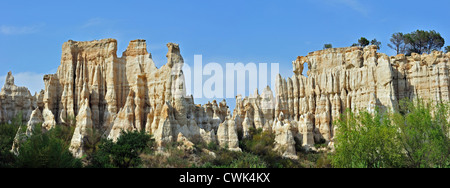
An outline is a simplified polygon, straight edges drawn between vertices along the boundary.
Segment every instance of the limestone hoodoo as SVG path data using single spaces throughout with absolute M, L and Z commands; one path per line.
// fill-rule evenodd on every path
M 295 142 L 301 141 L 303 146 L 309 148 L 319 142 L 332 142 L 334 135 L 333 121 L 337 120 L 347 108 L 355 112 L 362 110 L 372 111 L 377 107 L 382 110 L 396 109 L 399 99 L 407 97 L 411 99 L 420 98 L 431 101 L 449 101 L 449 74 L 448 65 L 450 54 L 436 51 L 421 55 L 413 53 L 409 56 L 399 55 L 391 57 L 377 52 L 376 46 L 335 48 L 312 52 L 305 56 L 299 56 L 292 62 L 294 74 L 290 77 L 277 76 L 275 88 L 264 87 L 260 95 L 258 90 L 248 97 L 236 96 L 236 105 L 232 114 L 229 110 L 225 100 L 221 102 L 214 100 L 203 105 L 196 105 L 192 96 L 187 96 L 182 68 L 184 61 L 178 44 L 168 43 L 167 63 L 160 68 L 156 67 L 151 55 L 147 50 L 146 41 L 141 39 L 131 41 L 121 57 L 117 57 L 117 41 L 113 38 L 84 42 L 68 40 L 63 44 L 61 62 L 56 73 L 44 76 L 45 89 L 33 96 L 27 88 L 15 86 L 11 71 L 6 77 L 6 81 L 0 92 L 0 122 L 9 122 L 22 111 L 22 120 L 29 122 L 29 130 L 37 123 L 42 123 L 42 128 L 47 130 L 62 124 L 67 124 L 69 119 L 76 119 L 77 122 L 70 149 L 75 156 L 84 155 L 83 142 L 90 137 L 89 128 L 105 137 L 115 140 L 120 136 L 122 130 L 129 131 L 138 130 L 152 134 L 160 146 L 178 139 L 187 142 L 211 142 L 235 151 L 240 151 L 238 132 L 242 131 L 244 138 L 248 138 L 250 128 L 260 128 L 274 133 L 276 150 L 285 157 L 295 158 Z M 304 63 L 308 65 L 308 76 L 302 75 Z

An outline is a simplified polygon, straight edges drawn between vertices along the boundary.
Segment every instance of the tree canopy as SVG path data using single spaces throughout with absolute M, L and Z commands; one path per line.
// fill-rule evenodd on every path
M 364 47 L 370 44 L 370 41 L 364 37 L 361 37 L 358 41 L 359 46 Z
M 357 46 L 364 47 L 369 45 L 373 45 L 377 46 L 378 49 L 382 48 L 381 47 L 381 42 L 380 42 L 376 39 L 374 37 L 374 39 L 370 41 L 366 38 L 365 37 L 361 37 L 358 41 L 358 43 L 353 43 L 352 46 Z
M 323 49 L 327 49 L 332 48 L 332 44 L 324 44 L 324 45 Z
M 392 34 L 390 41 L 393 44 L 388 44 L 388 48 L 389 47 L 394 50 L 395 50 L 397 54 L 404 54 L 406 53 L 406 49 L 404 37 L 404 34 L 400 32 L 399 32 Z
M 430 53 L 434 50 L 440 50 L 444 46 L 445 42 L 444 38 L 437 32 L 433 30 L 427 31 L 421 30 L 417 30 L 410 33 L 405 34 L 401 33 L 394 33 L 391 37 L 390 41 L 392 44 L 387 45 L 392 49 L 396 50 L 397 54 L 402 54 L 400 53 L 407 54 L 416 53 L 420 54 L 425 53 Z

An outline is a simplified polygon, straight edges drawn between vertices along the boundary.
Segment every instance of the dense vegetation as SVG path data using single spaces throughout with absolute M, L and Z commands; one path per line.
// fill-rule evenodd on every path
M 444 46 L 445 42 L 444 38 L 437 32 L 433 30 L 427 31 L 421 30 L 417 30 L 410 33 L 404 34 L 400 32 L 392 34 L 390 41 L 392 43 L 387 46 L 393 49 L 399 54 L 407 54 L 416 53 L 420 54 L 425 53 L 430 53 L 434 50 L 440 50 Z M 448 52 L 447 47 L 446 50 Z
M 82 167 L 81 159 L 75 159 L 68 150 L 73 132 L 75 127 L 65 126 L 58 126 L 48 131 L 43 132 L 40 125 L 36 125 L 31 136 L 26 138 L 23 138 L 18 151 L 19 155 L 17 156 L 10 152 L 17 132 L 20 126 L 21 131 L 25 132 L 26 126 L 22 123 L 21 114 L 19 114 L 12 122 L 11 124 L 4 124 L 0 125 L 0 138 L 1 143 L 0 158 L 0 167 L 34 168 L 77 168 Z M 26 137 L 24 134 L 22 137 Z
M 59 125 L 49 131 L 43 132 L 40 125 L 36 126 L 31 136 L 23 140 L 20 145 L 18 157 L 10 152 L 15 136 L 20 127 L 23 132 L 26 128 L 19 117 L 14 119 L 10 124 L 0 124 L 0 168 L 16 167 L 74 168 L 86 167 L 93 168 L 146 168 L 151 167 L 206 168 L 319 168 L 323 167 L 354 168 L 391 168 L 395 167 L 408 168 L 450 168 L 449 113 L 450 108 L 448 104 L 425 103 L 421 101 L 411 102 L 407 100 L 401 100 L 397 112 L 384 112 L 376 111 L 372 113 L 363 111 L 358 113 L 344 112 L 339 120 L 334 122 L 337 127 L 335 138 L 335 151 L 331 153 L 324 152 L 306 151 L 301 147 L 301 141 L 296 139 L 297 160 L 283 158 L 274 149 L 274 134 L 260 129 L 250 129 L 250 137 L 240 139 L 239 145 L 243 152 L 235 152 L 220 148 L 216 143 L 195 143 L 194 147 L 186 150 L 181 143 L 175 142 L 166 144 L 161 148 L 157 149 L 155 141 L 152 136 L 142 132 L 122 132 L 116 143 L 106 139 L 91 141 L 87 148 L 88 154 L 80 159 L 74 158 L 68 149 L 74 129 L 74 125 Z M 315 148 L 328 147 L 324 144 L 317 143 Z M 92 133 L 95 137 L 100 133 Z
M 364 111 L 357 114 L 350 112 L 344 113 L 340 120 L 336 122 L 338 130 L 335 136 L 335 147 L 336 151 L 331 156 L 333 167 L 387 168 L 395 167 L 428 168 L 432 167 L 435 168 L 450 167 L 450 160 L 449 155 L 450 151 L 449 132 L 449 108 L 448 104 L 439 104 L 432 106 L 421 101 L 411 102 L 403 99 L 400 103 L 398 112 L 393 113 L 377 111 L 373 114 Z
M 149 135 L 144 132 L 134 131 L 130 132 L 126 132 L 122 131 L 121 135 L 115 143 L 111 140 L 105 139 L 100 142 L 99 150 L 92 154 L 92 158 L 88 167 L 97 168 L 115 168 L 113 167 L 122 168 L 139 167 L 142 163 L 142 159 L 138 156 L 146 149 L 153 149 L 154 141 Z
M 240 139 L 240 146 L 243 152 L 237 152 L 231 151 L 221 148 L 215 143 L 197 143 L 192 151 L 186 152 L 180 148 L 181 143 L 174 143 L 167 145 L 164 150 L 151 154 L 146 154 L 140 155 L 143 159 L 143 167 L 160 167 L 195 168 L 295 168 L 330 167 L 330 160 L 326 159 L 326 154 L 315 152 L 308 152 L 301 150 L 297 153 L 299 160 L 295 160 L 283 158 L 274 150 L 274 134 L 266 131 L 264 132 L 260 129 L 250 129 L 250 138 Z M 210 152 L 214 153 L 212 156 Z

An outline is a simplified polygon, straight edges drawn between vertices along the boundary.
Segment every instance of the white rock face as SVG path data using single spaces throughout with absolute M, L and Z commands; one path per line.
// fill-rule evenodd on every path
M 13 145 L 11 151 L 12 152 L 16 155 L 20 154 L 19 153 L 19 150 L 20 144 L 26 141 L 32 134 L 35 128 L 35 125 L 43 123 L 44 120 L 40 111 L 39 108 L 36 108 L 32 113 L 30 119 L 27 124 L 27 128 L 25 132 L 22 129 L 22 127 L 19 127 L 19 128 L 14 139 Z
M 282 125 L 282 122 L 276 124 L 274 128 L 275 136 L 275 146 L 274 150 L 279 151 L 283 157 L 294 159 L 298 159 L 298 157 L 296 154 L 294 137 L 292 133 L 291 128 L 292 128 L 289 122 L 287 121 L 286 123 Z
M 112 139 L 113 141 L 117 141 L 118 138 L 121 134 L 121 130 L 128 131 L 138 130 L 134 124 L 134 111 L 135 107 L 134 102 L 134 94 L 133 90 L 131 90 L 127 98 L 127 102 L 126 102 L 124 107 L 120 110 L 115 119 L 112 125 L 112 127 L 108 137 L 108 139 Z
M 391 57 L 377 52 L 376 46 L 368 46 L 364 48 L 359 47 L 337 48 L 322 50 L 310 53 L 306 56 L 299 56 L 293 63 L 294 76 L 285 79 L 279 74 L 276 79 L 274 103 L 270 103 L 272 95 L 265 97 L 261 100 L 253 95 L 242 99 L 241 95 L 236 97 L 236 107 L 233 115 L 249 118 L 243 121 L 237 121 L 237 127 L 246 127 L 250 124 L 256 126 L 256 122 L 263 122 L 263 124 L 273 125 L 272 130 L 277 136 L 277 145 L 282 145 L 290 142 L 285 139 L 290 133 L 280 127 L 286 124 L 290 124 L 293 137 L 301 138 L 302 144 L 305 148 L 312 148 L 315 143 L 323 141 L 328 142 L 333 140 L 335 128 L 332 122 L 340 118 L 341 114 L 348 108 L 354 112 L 362 110 L 374 111 L 377 106 L 381 110 L 391 109 L 395 110 L 398 104 L 398 100 L 407 97 L 412 99 L 419 97 L 426 100 L 439 101 L 449 101 L 449 85 L 448 64 L 450 53 L 435 52 L 421 55 L 413 54 L 409 58 L 402 55 Z M 308 77 L 302 75 L 304 62 L 308 64 Z M 285 121 L 279 121 L 280 113 L 284 115 Z M 280 152 L 285 153 L 285 147 L 279 147 Z M 264 92 L 270 93 L 270 88 L 265 88 Z M 270 106 L 261 110 L 262 106 Z M 264 115 L 258 117 L 259 113 Z
M 44 108 L 42 115 L 43 115 L 44 123 L 43 122 L 42 127 L 46 130 L 50 130 L 50 129 L 55 127 L 56 125 L 56 123 L 55 118 L 53 114 L 48 108 Z
M 114 38 L 84 42 L 69 40 L 63 44 L 61 62 L 56 73 L 44 76 L 45 89 L 32 96 L 26 88 L 15 86 L 12 74 L 8 73 L 5 84 L 0 92 L 0 122 L 8 122 L 21 111 L 23 119 L 34 124 L 42 121 L 42 126 L 46 131 L 73 118 L 77 117 L 77 132 L 70 150 L 77 156 L 82 156 L 83 148 L 84 129 L 92 128 L 101 133 L 104 137 L 116 140 L 122 130 L 129 131 L 138 130 L 152 134 L 160 145 L 177 140 L 180 133 L 192 143 L 203 142 L 213 142 L 233 150 L 239 150 L 237 131 L 242 131 L 244 138 L 249 137 L 249 128 L 260 128 L 266 131 L 272 131 L 276 136 L 277 150 L 286 157 L 294 157 L 293 138 L 301 141 L 303 146 L 308 148 L 321 141 L 332 142 L 335 128 L 332 123 L 347 109 L 357 112 L 361 110 L 373 111 L 377 107 L 382 110 L 397 108 L 398 100 L 407 97 L 412 99 L 419 97 L 426 100 L 439 101 L 449 101 L 449 65 L 450 53 L 434 52 L 430 54 L 413 54 L 409 56 L 399 55 L 392 57 L 377 52 L 376 46 L 325 49 L 310 53 L 306 56 L 300 56 L 292 62 L 294 75 L 284 78 L 278 74 L 274 88 L 265 87 L 260 94 L 256 91 L 248 97 L 236 96 L 236 107 L 231 115 L 225 101 L 218 102 L 214 100 L 203 105 L 196 105 L 192 96 L 187 96 L 182 68 L 184 62 L 178 44 L 168 43 L 167 63 L 158 69 L 146 47 L 146 41 L 141 39 L 131 41 L 121 58 L 117 56 L 117 42 Z M 308 64 L 308 77 L 302 75 L 304 62 Z M 283 113 L 283 121 L 279 118 Z
M 23 121 L 28 121 L 34 108 L 33 103 L 37 103 L 35 101 L 36 99 L 31 95 L 29 91 L 26 87 L 22 87 L 16 86 L 14 82 L 14 78 L 11 72 L 8 72 L 6 78 L 5 83 L 1 89 L 0 94 L 0 122 L 7 122 L 11 121 L 20 113 L 22 113 L 22 117 Z
M 66 119 L 78 117 L 85 99 L 89 99 L 88 104 L 91 113 L 92 127 L 102 133 L 105 137 L 115 140 L 120 136 L 121 130 L 129 131 L 133 130 L 144 131 L 155 136 L 159 142 L 166 141 L 176 141 L 178 133 L 182 132 L 187 139 L 209 142 L 217 142 L 216 134 L 219 124 L 223 122 L 228 108 L 225 101 L 218 103 L 214 101 L 203 106 L 195 105 L 192 96 L 185 96 L 184 77 L 181 68 L 184 63 L 178 44 L 169 43 L 167 56 L 168 60 L 167 64 L 159 68 L 155 66 L 150 53 L 146 50 L 146 41 L 140 39 L 131 41 L 125 52 L 122 53 L 122 57 L 117 57 L 117 41 L 113 39 L 104 39 L 86 42 L 68 41 L 63 44 L 61 62 L 56 73 L 44 76 L 45 89 L 34 97 L 25 94 L 19 89 L 13 87 L 13 78 L 9 76 L 3 90 L 0 105 L 4 110 L 0 110 L 2 121 L 10 120 L 13 115 L 20 109 L 29 109 L 28 117 L 31 113 L 31 109 L 39 107 L 42 112 L 43 120 L 43 127 L 48 130 L 60 123 L 65 123 Z M 18 100 L 19 92 L 22 97 Z M 19 102 L 26 101 L 27 105 Z M 28 96 L 29 100 L 22 100 Z
M 86 153 L 85 145 L 88 140 L 90 135 L 89 133 L 93 134 L 93 130 L 92 112 L 89 106 L 89 100 L 86 98 L 80 108 L 78 114 L 76 118 L 77 122 L 76 123 L 76 127 L 74 131 L 69 149 L 69 150 L 74 156 L 79 158 L 83 157 Z
M 226 117 L 224 122 L 220 124 L 217 132 L 217 136 L 220 147 L 226 148 L 232 151 L 242 151 L 239 147 L 239 143 L 236 126 L 235 121 L 230 116 Z
M 42 124 L 44 121 L 44 119 L 39 109 L 40 108 L 36 108 L 32 113 L 30 119 L 27 124 L 27 128 L 26 133 L 27 136 L 31 136 L 34 129 L 35 125 L 40 124 Z

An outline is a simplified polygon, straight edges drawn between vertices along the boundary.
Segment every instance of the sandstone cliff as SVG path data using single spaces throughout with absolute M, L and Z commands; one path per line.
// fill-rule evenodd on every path
M 0 122 L 10 122 L 14 118 L 20 113 L 22 113 L 22 120 L 27 121 L 30 117 L 33 110 L 36 106 L 36 98 L 32 96 L 30 92 L 26 87 L 22 87 L 16 86 L 14 82 L 14 78 L 12 72 L 8 72 L 4 85 L 1 89 L 0 94 Z
M 70 150 L 78 157 L 83 156 L 83 141 L 89 136 L 85 131 L 89 129 L 95 129 L 105 137 L 116 140 L 122 131 L 141 130 L 154 135 L 162 146 L 164 142 L 175 141 L 180 133 L 188 139 L 197 141 L 216 142 L 216 133 L 220 123 L 224 121 L 228 108 L 225 101 L 209 103 L 202 106 L 194 104 L 192 96 L 186 98 L 182 80 L 184 76 L 181 69 L 184 62 L 177 44 L 169 43 L 167 56 L 168 60 L 167 64 L 158 69 L 151 58 L 151 54 L 147 52 L 145 40 L 132 40 L 121 58 L 117 56 L 117 41 L 113 39 L 104 39 L 87 42 L 68 41 L 63 44 L 61 62 L 56 74 L 44 75 L 45 90 L 33 98 L 26 89 L 14 85 L 11 73 L 8 74 L 7 81 L 1 93 L 2 115 L 2 121 L 9 120 L 20 111 L 24 111 L 24 119 L 29 119 L 32 110 L 40 105 L 42 109 L 43 123 L 43 128 L 50 129 L 57 124 L 63 124 L 71 118 L 76 118 L 77 123 Z M 40 98 L 40 102 L 33 102 Z
M 267 130 L 272 130 L 276 135 L 276 145 L 282 154 L 288 157 L 294 156 L 296 152 L 292 148 L 295 143 L 290 135 L 297 137 L 304 147 L 309 148 L 315 143 L 322 142 L 329 142 L 333 140 L 334 132 L 333 121 L 337 120 L 347 108 L 355 112 L 362 110 L 374 111 L 377 107 L 381 110 L 396 110 L 399 100 L 406 97 L 413 99 L 418 97 L 430 101 L 449 101 L 449 78 L 448 61 L 450 57 L 450 53 L 446 54 L 436 51 L 431 54 L 413 54 L 407 57 L 400 55 L 392 57 L 377 52 L 376 46 L 368 46 L 364 48 L 358 47 L 337 48 L 322 50 L 310 53 L 306 56 L 300 56 L 292 62 L 294 75 L 285 79 L 279 74 L 276 79 L 275 98 L 272 97 L 270 88 L 265 87 L 263 97 L 259 96 L 257 92 L 252 96 L 242 99 L 241 95 L 236 98 L 236 105 L 234 116 L 244 117 L 244 121 L 237 121 L 237 126 L 242 128 L 245 136 L 247 127 L 263 128 Z M 308 66 L 308 72 L 307 76 L 302 75 L 305 62 Z M 285 133 L 288 129 L 292 133 Z
M 117 57 L 117 42 L 114 38 L 86 42 L 68 41 L 63 44 L 61 62 L 56 73 L 44 76 L 45 89 L 33 96 L 26 88 L 15 86 L 13 75 L 9 72 L 0 94 L 0 122 L 10 122 L 15 115 L 22 111 L 24 120 L 29 121 L 29 130 L 37 123 L 43 123 L 42 127 L 47 130 L 59 124 L 63 124 L 76 117 L 77 123 L 70 149 L 74 155 L 79 157 L 84 154 L 84 141 L 89 138 L 88 130 L 94 129 L 104 137 L 116 140 L 123 130 L 127 131 L 138 130 L 152 134 L 161 147 L 167 142 L 180 140 L 186 143 L 212 142 L 229 149 L 239 151 L 237 132 L 241 131 L 244 138 L 249 136 L 249 128 L 259 128 L 275 133 L 275 149 L 285 157 L 296 158 L 295 143 L 301 141 L 304 147 L 309 148 L 319 142 L 332 142 L 334 134 L 333 122 L 347 109 L 354 111 L 367 110 L 372 111 L 377 107 L 382 110 L 395 110 L 399 99 L 406 98 L 421 98 L 434 101 L 449 101 L 449 80 L 448 62 L 450 55 L 437 52 L 430 54 L 413 54 L 409 56 L 400 55 L 392 57 L 377 52 L 376 46 L 326 49 L 310 53 L 306 56 L 300 56 L 292 62 L 294 75 L 287 78 L 277 75 L 274 91 L 266 86 L 259 95 L 258 89 L 248 97 L 236 96 L 236 107 L 231 115 L 225 100 L 218 103 L 214 100 L 203 105 L 196 105 L 192 96 L 186 96 L 181 68 L 184 63 L 178 44 L 168 43 L 167 63 L 159 69 L 154 65 L 151 54 L 147 52 L 145 40 L 132 40 L 121 57 Z M 305 62 L 308 66 L 308 76 L 301 75 Z

